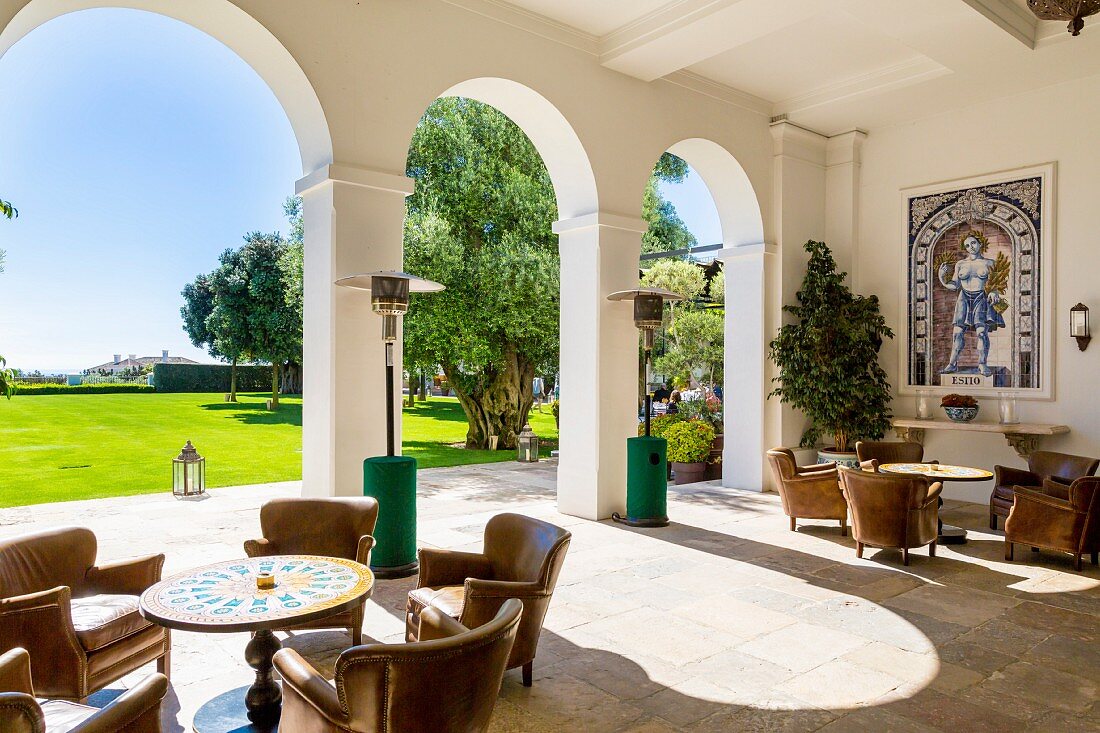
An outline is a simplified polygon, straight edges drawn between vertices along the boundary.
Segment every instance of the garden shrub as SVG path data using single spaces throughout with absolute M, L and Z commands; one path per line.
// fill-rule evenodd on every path
M 96 394 L 119 393 L 151 393 L 155 391 L 154 387 L 147 384 L 119 383 L 115 384 L 88 384 L 74 385 L 52 384 L 16 384 L 16 396 L 66 394 Z
M 651 435 L 654 437 L 665 437 L 665 433 L 671 425 L 684 421 L 684 417 L 677 413 L 670 413 L 663 415 L 655 416 L 651 418 Z M 643 436 L 645 431 L 644 422 L 639 422 L 638 429 L 638 435 Z
M 667 428 L 664 436 L 668 442 L 667 453 L 668 462 L 685 463 L 705 462 L 708 458 L 715 435 L 713 428 L 707 423 L 697 420 L 691 420 L 675 423 Z
M 229 392 L 232 366 L 228 365 L 202 364 L 155 364 L 153 381 L 157 392 L 193 393 L 198 392 Z M 271 366 L 237 366 L 237 392 L 256 392 L 271 391 Z

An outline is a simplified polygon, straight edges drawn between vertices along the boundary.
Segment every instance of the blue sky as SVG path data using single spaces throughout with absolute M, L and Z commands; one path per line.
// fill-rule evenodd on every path
M 287 117 L 269 89 L 242 59 L 213 39 L 177 21 L 141 11 L 96 9 L 67 14 L 31 32 L 0 59 L 0 198 L 14 202 L 21 214 L 17 220 L 0 222 L 0 248 L 7 250 L 6 272 L 0 275 L 0 352 L 14 368 L 75 372 L 109 360 L 113 354 L 159 355 L 161 350 L 207 362 L 206 353 L 192 347 L 180 327 L 180 289 L 200 272 L 211 271 L 221 250 L 238 245 L 248 230 L 287 231 L 281 205 L 301 173 L 298 150 Z M 662 186 L 702 245 L 720 241 L 714 203 L 694 172 L 681 186 Z

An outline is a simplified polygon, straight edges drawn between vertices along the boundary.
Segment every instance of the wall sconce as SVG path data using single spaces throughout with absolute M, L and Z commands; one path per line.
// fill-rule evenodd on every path
M 1089 323 L 1089 308 L 1080 302 L 1070 309 L 1070 335 L 1076 339 L 1080 350 L 1084 351 L 1087 347 L 1091 339 Z

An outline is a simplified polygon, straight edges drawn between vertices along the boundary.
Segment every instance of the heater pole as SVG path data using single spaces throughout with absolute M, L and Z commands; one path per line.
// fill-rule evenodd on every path
M 644 417 L 644 433 L 646 437 L 650 437 L 651 419 L 652 395 L 649 389 L 650 371 L 649 367 L 651 350 L 647 349 L 644 351 L 645 359 L 645 381 L 644 388 L 645 392 L 644 403 L 645 416 Z
M 395 456 L 394 405 L 394 374 L 393 351 L 393 342 L 387 341 L 385 345 L 386 371 L 386 412 L 387 434 L 387 456 Z

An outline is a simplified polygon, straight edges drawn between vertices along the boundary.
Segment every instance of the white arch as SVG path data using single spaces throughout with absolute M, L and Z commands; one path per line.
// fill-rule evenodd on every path
M 685 160 L 698 172 L 711 194 L 719 215 L 725 248 L 763 243 L 763 223 L 758 198 L 749 178 L 741 165 L 731 153 L 719 144 L 704 138 L 691 138 L 680 141 L 668 148 L 669 152 Z
M 438 97 L 457 96 L 469 98 L 491 105 L 503 113 L 519 126 L 532 142 L 546 165 L 554 187 L 560 221 L 598 212 L 598 199 L 595 178 L 587 153 L 572 126 L 557 108 L 549 100 L 525 85 L 503 78 L 485 77 L 463 81 L 442 92 Z
M 254 18 L 227 0 L 31 0 L 11 19 L 0 33 L 0 58 L 14 44 L 40 25 L 68 13 L 95 8 L 124 8 L 148 11 L 179 20 L 213 37 L 232 50 L 254 69 L 276 96 L 288 117 L 298 143 L 304 175 L 333 162 L 333 148 L 328 124 L 318 97 L 303 70 L 282 43 Z

